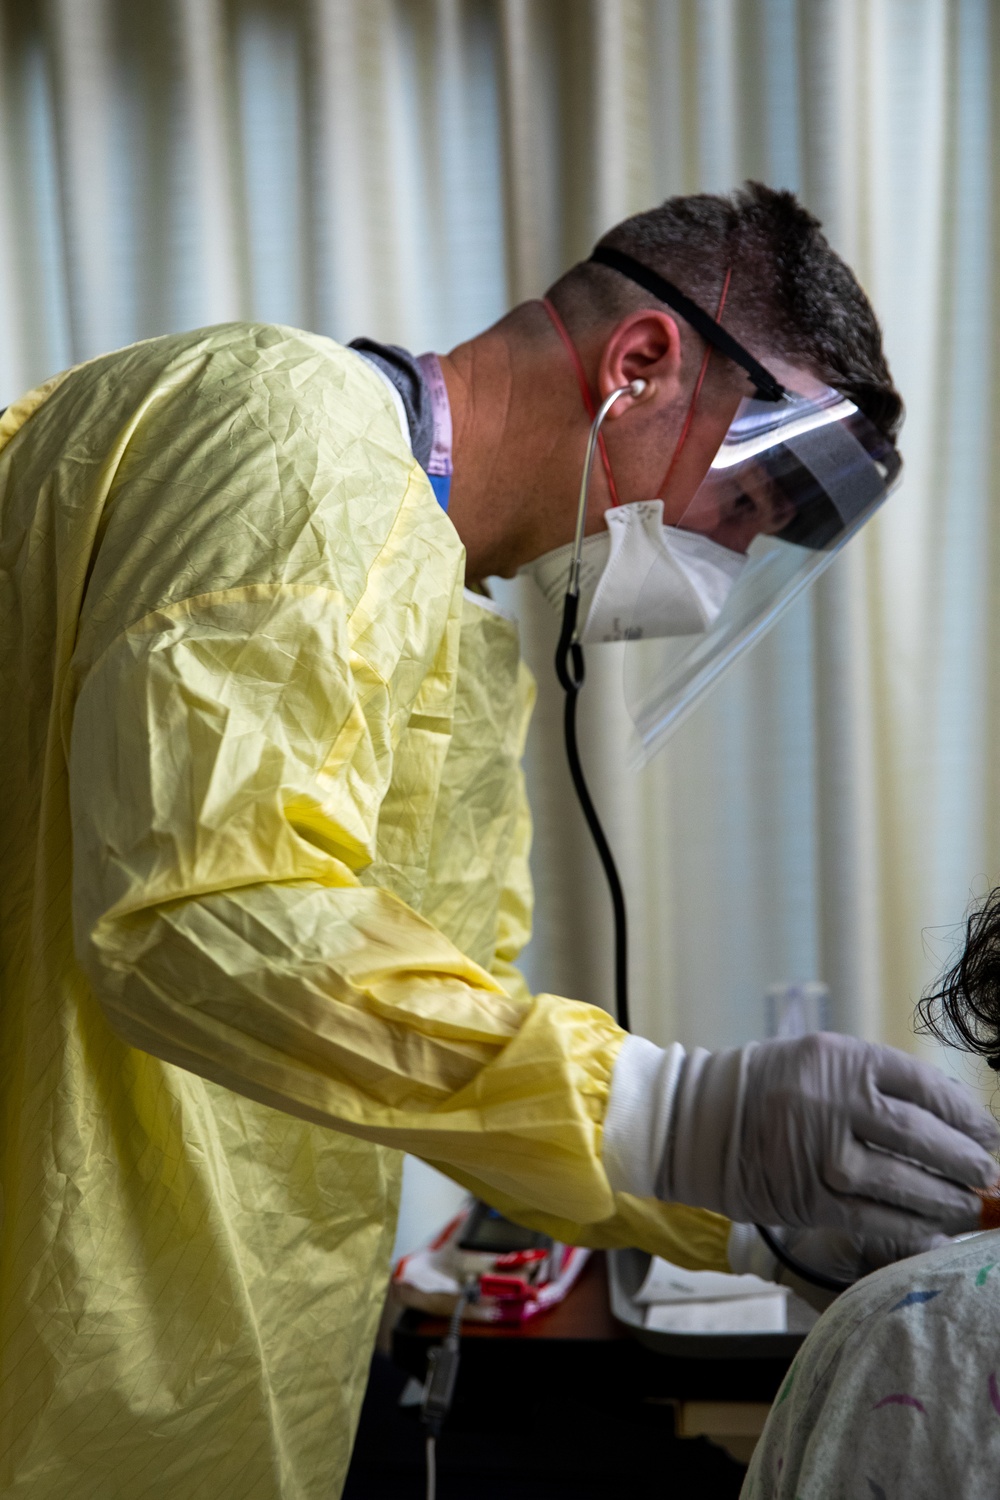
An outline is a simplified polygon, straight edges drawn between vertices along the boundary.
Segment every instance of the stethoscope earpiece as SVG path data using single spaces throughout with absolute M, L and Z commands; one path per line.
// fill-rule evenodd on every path
M 603 422 L 614 404 L 622 397 L 627 395 L 637 398 L 647 389 L 647 381 L 638 378 L 611 392 L 601 405 L 592 422 L 589 434 L 580 489 L 573 557 L 569 578 L 567 595 L 578 596 L 582 553 L 591 473 L 595 449 Z

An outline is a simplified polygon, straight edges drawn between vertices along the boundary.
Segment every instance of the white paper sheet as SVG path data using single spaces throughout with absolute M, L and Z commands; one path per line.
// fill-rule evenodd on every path
M 637 1304 L 682 1303 L 694 1300 L 701 1302 L 773 1294 L 785 1290 L 752 1274 L 734 1275 L 719 1272 L 687 1270 L 660 1258 L 653 1258 L 642 1286 L 633 1298 Z
M 785 1288 L 773 1288 L 771 1292 L 756 1296 L 648 1305 L 645 1321 L 646 1329 L 680 1334 L 785 1332 L 787 1328 L 787 1297 Z

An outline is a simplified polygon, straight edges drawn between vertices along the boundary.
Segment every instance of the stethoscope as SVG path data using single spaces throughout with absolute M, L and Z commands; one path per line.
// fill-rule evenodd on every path
M 617 401 L 624 395 L 639 396 L 646 390 L 646 381 L 637 379 L 610 393 L 599 408 L 590 427 L 581 481 L 577 515 L 574 549 L 563 608 L 562 624 L 555 657 L 556 675 L 565 692 L 564 715 L 564 736 L 567 758 L 574 788 L 606 877 L 614 913 L 615 945 L 614 983 L 616 1020 L 625 1031 L 630 1030 L 629 1017 L 627 955 L 627 916 L 624 895 L 616 864 L 588 788 L 579 755 L 576 718 L 577 701 L 585 679 L 584 655 L 579 639 L 580 577 L 590 482 L 597 443 L 603 421 Z
M 587 785 L 579 753 L 576 714 L 579 695 L 585 680 L 584 654 L 579 638 L 580 579 L 590 481 L 601 425 L 616 402 L 627 394 L 637 399 L 646 389 L 647 382 L 639 378 L 610 392 L 591 422 L 580 486 L 574 546 L 555 657 L 556 676 L 564 691 L 564 742 L 573 785 L 607 881 L 614 917 L 614 984 L 616 1020 L 623 1030 L 630 1031 L 628 984 L 627 915 L 624 893 L 615 861 Z M 853 1285 L 809 1268 L 785 1248 L 767 1226 L 755 1226 L 769 1250 L 785 1268 L 804 1281 L 826 1291 L 841 1293 Z

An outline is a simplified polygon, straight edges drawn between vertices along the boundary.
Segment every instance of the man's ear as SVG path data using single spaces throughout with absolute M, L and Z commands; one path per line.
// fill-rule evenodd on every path
M 681 389 L 682 343 L 678 324 L 670 314 L 654 309 L 639 309 L 618 322 L 606 340 L 600 355 L 597 376 L 599 397 L 603 401 L 613 391 L 639 378 L 646 383 L 642 395 L 621 397 L 608 413 L 608 420 L 619 416 L 636 404 L 656 399 L 660 402 L 674 400 Z

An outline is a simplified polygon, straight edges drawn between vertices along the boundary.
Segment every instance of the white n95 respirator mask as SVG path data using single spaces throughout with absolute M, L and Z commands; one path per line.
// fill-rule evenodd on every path
M 604 514 L 606 531 L 583 539 L 580 572 L 579 641 L 593 643 L 692 635 L 706 631 L 717 618 L 747 559 L 701 534 L 663 524 L 663 501 L 658 499 L 610 507 Z M 525 568 L 556 612 L 563 608 L 575 546 L 570 544 L 543 555 Z

